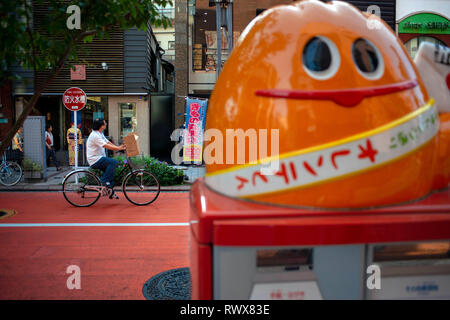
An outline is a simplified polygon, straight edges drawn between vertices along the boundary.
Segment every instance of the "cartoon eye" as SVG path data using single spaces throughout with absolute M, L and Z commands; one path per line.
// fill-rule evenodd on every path
M 375 45 L 369 41 L 365 39 L 360 38 L 355 40 L 352 46 L 352 53 L 353 59 L 357 67 L 358 72 L 364 77 L 370 80 L 377 80 L 383 75 L 384 71 L 384 62 L 382 57 L 379 51 Z
M 318 80 L 325 80 L 331 78 L 338 70 L 340 63 L 340 56 L 336 46 L 331 40 L 323 36 L 317 36 L 308 41 L 303 51 L 303 57 L 302 57 L 304 69 L 309 76 Z

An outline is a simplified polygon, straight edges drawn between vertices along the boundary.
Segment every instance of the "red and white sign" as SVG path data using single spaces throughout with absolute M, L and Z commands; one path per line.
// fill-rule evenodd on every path
M 85 93 L 82 89 L 75 87 L 73 87 L 68 89 L 64 92 L 63 99 L 63 103 L 66 108 L 71 111 L 79 111 L 83 109 L 86 104 L 87 100 L 87 97 Z

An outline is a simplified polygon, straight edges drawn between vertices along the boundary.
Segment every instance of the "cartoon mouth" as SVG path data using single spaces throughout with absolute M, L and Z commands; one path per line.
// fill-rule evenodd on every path
M 344 107 L 353 107 L 360 103 L 365 98 L 389 94 L 413 88 L 418 85 L 417 79 L 394 84 L 382 86 L 351 89 L 329 90 L 291 90 L 273 89 L 259 90 L 255 91 L 255 95 L 265 97 L 295 99 L 324 100 L 330 100 Z

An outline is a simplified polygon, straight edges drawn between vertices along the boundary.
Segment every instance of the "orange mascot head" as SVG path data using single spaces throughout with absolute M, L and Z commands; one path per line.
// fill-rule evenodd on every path
M 211 129 L 205 145 L 206 176 L 205 181 L 210 188 L 228 196 L 271 204 L 328 208 L 357 208 L 398 204 L 425 196 L 432 189 L 438 143 L 439 117 L 432 99 L 427 93 L 416 69 L 401 42 L 387 25 L 377 17 L 371 16 L 344 2 L 301 1 L 291 5 L 274 7 L 253 20 L 241 36 L 218 79 L 210 101 L 206 122 L 206 129 Z M 218 157 L 220 147 L 224 157 Z

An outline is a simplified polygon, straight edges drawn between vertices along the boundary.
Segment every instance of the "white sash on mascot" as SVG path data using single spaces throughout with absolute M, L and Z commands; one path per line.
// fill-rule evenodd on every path
M 439 117 L 432 98 L 428 103 L 419 109 L 380 127 L 336 141 L 260 160 L 254 164 L 246 164 L 206 174 L 205 183 L 217 191 L 228 196 L 243 198 L 270 193 L 283 192 L 287 190 L 301 188 L 353 175 L 382 166 L 406 156 L 422 147 L 435 136 L 439 128 Z M 269 167 L 278 168 L 270 175 L 264 174 Z

